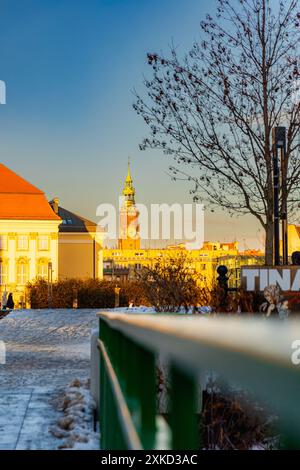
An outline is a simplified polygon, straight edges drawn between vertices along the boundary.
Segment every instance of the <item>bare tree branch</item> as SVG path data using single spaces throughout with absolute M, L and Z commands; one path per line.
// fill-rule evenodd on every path
M 143 117 L 150 130 L 150 134 L 140 145 L 141 149 L 156 148 L 173 157 L 176 163 L 170 169 L 174 178 L 185 178 L 194 184 L 193 197 L 213 206 L 218 206 L 230 213 L 251 214 L 257 218 L 266 232 L 266 263 L 272 264 L 273 242 L 273 193 L 272 170 L 272 128 L 279 124 L 287 127 L 287 149 L 286 160 L 287 190 L 290 211 L 294 212 L 300 200 L 299 187 L 300 168 L 299 149 L 300 112 L 299 101 L 295 98 L 300 89 L 299 64 L 300 25 L 299 0 L 282 1 L 272 10 L 269 0 L 217 0 L 216 18 L 207 15 L 201 23 L 202 37 L 183 58 L 172 45 L 169 56 L 153 53 L 148 53 L 148 62 L 152 69 L 152 77 L 143 81 L 147 91 L 147 97 L 143 98 L 135 91 L 134 110 Z M 185 171 L 185 165 L 192 171 Z

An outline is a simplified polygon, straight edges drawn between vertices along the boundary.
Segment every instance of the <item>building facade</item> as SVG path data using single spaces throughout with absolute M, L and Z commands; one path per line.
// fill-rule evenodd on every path
M 0 163 L 0 288 L 1 298 L 4 291 L 13 293 L 16 307 L 26 306 L 26 286 L 28 282 L 38 278 L 46 279 L 50 277 L 55 281 L 58 276 L 58 233 L 61 220 L 52 210 L 43 192 L 22 178 L 4 165 Z
M 138 217 L 139 217 L 139 213 L 135 204 L 135 189 L 133 185 L 133 181 L 131 175 L 129 161 L 128 164 L 128 170 L 123 189 L 122 194 L 123 199 L 122 204 L 120 211 L 120 235 L 118 243 L 118 248 L 121 250 L 136 250 L 140 249 L 140 235 Z
M 153 267 L 159 258 L 171 259 L 184 253 L 191 266 L 191 270 L 197 278 L 198 282 L 201 287 L 212 286 L 216 279 L 217 275 L 217 267 L 222 264 L 228 266 L 229 278 L 229 285 L 234 288 L 240 284 L 240 267 L 244 264 L 263 264 L 263 254 L 259 252 L 252 253 L 249 252 L 239 253 L 237 242 L 229 243 L 212 242 L 206 241 L 201 248 L 194 250 L 186 250 L 185 245 L 181 244 L 170 246 L 166 248 L 156 249 L 142 249 L 140 243 L 140 234 L 138 217 L 139 215 L 135 205 L 135 192 L 129 166 L 128 171 L 125 181 L 123 192 L 123 204 L 120 213 L 120 237 L 117 248 L 108 248 L 103 250 L 103 258 L 104 278 L 108 280 L 125 280 L 134 278 L 138 272 L 144 267 Z
M 49 204 L 44 193 L 15 173 L 4 165 L 0 163 L 0 301 L 4 292 L 12 292 L 16 307 L 23 307 L 28 306 L 27 289 L 28 282 L 33 282 L 39 279 L 43 279 L 50 283 L 60 279 L 73 278 L 82 279 L 103 277 L 103 230 L 95 223 L 59 206 L 59 202 L 56 197 Z
M 104 231 L 95 222 L 91 221 L 60 206 L 58 198 L 54 198 L 50 203 L 54 213 L 60 218 L 61 222 L 59 226 L 58 239 L 58 278 L 62 280 L 68 278 L 87 279 L 94 278 L 102 279 L 103 275 L 103 239 Z
M 290 224 L 292 225 L 288 225 L 288 255 L 291 256 L 291 254 L 295 251 L 300 251 L 300 226 Z
M 138 250 L 104 249 L 103 253 L 104 265 L 104 277 L 109 280 L 118 279 L 131 279 L 135 277 L 136 273 L 144 267 L 153 267 L 159 258 L 172 259 L 184 254 L 190 265 L 194 275 L 196 274 L 200 287 L 211 286 L 216 276 L 216 269 L 219 264 L 224 264 L 229 265 L 229 269 L 232 269 L 233 261 L 238 257 L 238 250 L 237 243 L 230 244 L 205 242 L 202 248 L 198 250 L 187 250 L 183 247 L 179 245 L 172 246 L 162 249 L 140 249 Z
M 103 249 L 104 230 L 95 223 L 60 206 L 58 198 L 48 202 L 43 192 L 0 163 L 0 297 L 5 292 L 13 292 L 16 307 L 27 306 L 26 289 L 28 282 L 43 279 L 50 283 L 60 279 L 74 278 L 81 279 L 95 278 L 111 280 L 135 278 L 137 272 L 146 266 L 153 266 L 159 258 L 171 259 L 184 253 L 191 264 L 191 271 L 196 275 L 200 286 L 210 286 L 216 278 L 216 267 L 221 264 L 228 265 L 231 286 L 239 285 L 240 277 L 240 266 L 247 264 L 263 264 L 263 253 L 239 253 L 237 243 L 205 242 L 200 250 L 186 250 L 183 244 L 175 245 L 160 249 L 141 249 L 139 214 L 135 201 L 135 191 L 129 165 L 123 189 L 123 202 L 120 212 L 120 235 L 117 248 Z M 300 249 L 298 229 L 290 225 L 289 230 L 291 250 Z

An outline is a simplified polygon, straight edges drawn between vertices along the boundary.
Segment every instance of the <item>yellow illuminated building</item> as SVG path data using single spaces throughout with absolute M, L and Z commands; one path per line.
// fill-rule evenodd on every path
M 139 213 L 135 203 L 135 191 L 128 163 L 128 170 L 123 189 L 123 202 L 120 212 L 120 236 L 117 248 L 103 249 L 104 231 L 95 223 L 62 207 L 57 198 L 48 202 L 43 192 L 19 176 L 4 165 L 0 165 L 0 301 L 4 291 L 13 293 L 16 307 L 27 306 L 26 289 L 28 282 L 43 279 L 50 283 L 60 279 L 72 278 L 83 279 L 94 278 L 111 280 L 132 278 L 145 266 L 153 266 L 160 257 L 169 259 L 185 253 L 200 285 L 210 286 L 216 277 L 216 267 L 221 264 L 228 266 L 230 278 L 229 285 L 234 286 L 239 285 L 239 271 L 242 264 L 264 264 L 261 252 L 251 252 L 239 253 L 237 243 L 205 242 L 201 249 L 188 251 L 183 244 L 159 249 L 143 249 L 140 245 Z M 297 229 L 289 226 L 290 250 L 300 249 L 299 237 Z
M 103 278 L 103 252 L 102 248 L 103 232 L 97 224 L 59 206 L 58 198 L 53 199 L 49 204 L 43 192 L 22 178 L 4 165 L 0 163 L 0 302 L 4 292 L 12 293 L 15 303 L 15 307 L 24 307 L 28 305 L 26 294 L 28 282 L 43 279 L 50 283 L 59 279 L 74 278 Z
M 185 253 L 194 273 L 196 274 L 200 284 L 204 286 L 211 285 L 216 276 L 216 269 L 219 264 L 224 264 L 229 265 L 229 269 L 235 265 L 234 262 L 238 255 L 237 243 L 215 243 L 205 242 L 202 248 L 198 250 L 187 250 L 181 246 L 175 247 L 169 247 L 162 249 L 140 249 L 138 250 L 104 249 L 103 257 L 104 261 L 104 278 L 112 280 L 118 278 L 123 279 L 133 278 L 137 272 L 146 266 L 153 267 L 159 258 L 172 259 L 178 255 Z
M 57 198 L 49 202 L 53 210 L 61 219 L 61 224 L 59 225 L 58 242 L 58 275 L 59 279 L 75 278 L 82 279 L 96 278 L 101 279 L 103 276 L 103 237 L 104 231 L 96 223 L 70 211 L 61 207 Z
M 228 243 L 210 242 L 208 241 L 204 243 L 201 249 L 191 250 L 186 250 L 184 244 L 175 245 L 159 249 L 144 249 L 140 248 L 140 242 L 138 218 L 138 213 L 135 207 L 135 192 L 129 166 L 128 167 L 128 173 L 125 182 L 123 192 L 124 201 L 121 209 L 120 220 L 120 239 L 118 243 L 118 248 L 107 248 L 103 250 L 104 278 L 108 280 L 121 280 L 134 278 L 137 272 L 144 267 L 153 266 L 161 256 L 167 259 L 171 259 L 183 253 L 187 256 L 191 266 L 191 270 L 194 272 L 201 286 L 211 286 L 217 276 L 216 272 L 217 266 L 223 264 L 228 267 L 229 277 L 229 285 L 233 287 L 239 285 L 240 275 L 240 266 L 247 264 L 263 264 L 263 254 L 257 251 L 238 253 L 238 242 Z M 134 230 L 131 229 L 133 220 Z
M 288 225 L 288 255 L 291 256 L 291 254 L 295 251 L 300 251 L 300 226 L 294 225 Z
M 131 177 L 129 161 L 128 162 L 128 170 L 124 185 L 123 192 L 122 190 L 123 201 L 122 206 L 120 210 L 120 237 L 118 242 L 118 246 L 120 250 L 138 250 L 140 247 L 140 241 L 139 226 L 138 221 L 139 213 L 136 207 L 135 202 L 135 189 L 133 185 L 132 177 Z
M 17 307 L 26 305 L 26 284 L 31 280 L 38 278 L 48 279 L 50 270 L 52 279 L 56 280 L 58 276 L 58 233 L 61 220 L 52 210 L 43 192 L 29 183 L 1 163 L 0 168 L 0 288 L 1 298 L 4 291 L 13 293 L 14 300 Z

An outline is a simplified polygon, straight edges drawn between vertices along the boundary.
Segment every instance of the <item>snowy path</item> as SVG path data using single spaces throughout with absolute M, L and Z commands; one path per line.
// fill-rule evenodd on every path
M 96 310 L 28 310 L 14 312 L 0 321 L 0 340 L 5 342 L 7 352 L 5 365 L 0 365 L 0 449 L 54 449 L 57 445 L 57 440 L 49 434 L 49 427 L 57 420 L 58 414 L 52 403 L 75 377 L 83 380 L 89 377 L 90 367 L 90 335 L 91 329 L 97 326 Z

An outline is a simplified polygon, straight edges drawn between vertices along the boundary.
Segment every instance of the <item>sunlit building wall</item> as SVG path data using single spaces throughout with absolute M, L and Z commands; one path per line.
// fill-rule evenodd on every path
M 138 213 L 135 209 L 135 192 L 129 166 L 128 171 L 125 181 L 123 192 L 124 199 L 120 217 L 120 239 L 118 243 L 118 248 L 108 248 L 103 250 L 103 260 L 104 278 L 108 280 L 125 280 L 135 278 L 139 272 L 144 267 L 153 267 L 162 256 L 167 261 L 184 254 L 191 268 L 191 272 L 196 278 L 200 287 L 210 287 L 214 285 L 217 277 L 217 267 L 222 264 L 228 266 L 229 286 L 236 287 L 240 281 L 240 267 L 244 264 L 263 264 L 263 254 L 258 251 L 251 251 L 239 253 L 237 242 L 227 243 L 205 241 L 201 249 L 191 250 L 186 250 L 184 244 L 171 245 L 166 248 L 156 249 L 144 249 L 140 248 Z M 134 224 L 132 222 L 134 216 Z
M 80 279 L 101 279 L 103 276 L 103 230 L 96 223 L 70 211 L 60 206 L 58 198 L 54 198 L 50 203 L 53 210 L 61 219 L 58 236 L 58 277 L 60 280 L 73 278 Z
M 4 291 L 12 293 L 17 307 L 26 305 L 26 286 L 28 282 L 40 278 L 48 280 L 49 276 L 55 281 L 58 276 L 58 228 L 61 220 L 53 211 L 49 205 L 44 193 L 5 166 L 1 164 L 0 169 L 0 287 L 1 301 Z

